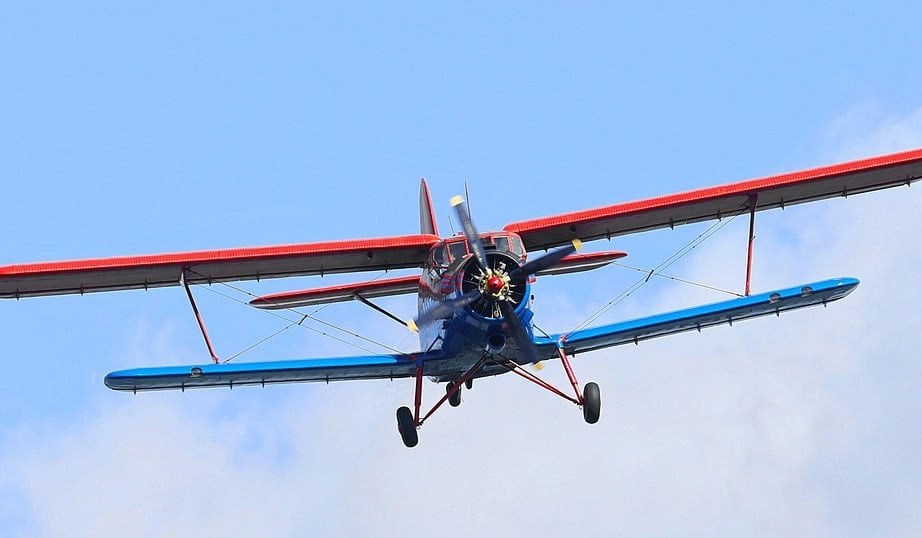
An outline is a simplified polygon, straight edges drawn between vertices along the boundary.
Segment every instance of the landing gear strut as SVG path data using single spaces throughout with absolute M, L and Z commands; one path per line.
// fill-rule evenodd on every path
M 514 361 L 507 359 L 500 360 L 496 357 L 486 354 L 469 370 L 457 379 L 446 384 L 446 394 L 424 415 L 420 414 L 422 394 L 423 374 L 423 364 L 418 365 L 416 375 L 415 412 L 406 407 L 402 407 L 397 410 L 398 430 L 406 447 L 415 447 L 418 443 L 418 428 L 442 405 L 447 402 L 454 407 L 460 406 L 462 385 L 470 388 L 470 382 L 476 373 L 489 361 L 502 367 L 581 407 L 585 421 L 590 424 L 596 424 L 600 417 L 601 402 L 599 385 L 592 381 L 585 385 L 582 392 L 579 391 L 576 377 L 570 364 L 569 358 L 561 345 L 558 349 L 558 355 L 562 362 L 575 395 L 569 395 L 533 374 Z
M 575 396 L 568 395 L 520 366 L 512 361 L 496 362 L 501 366 L 514 373 L 576 404 L 582 408 L 585 421 L 591 425 L 599 421 L 601 402 L 599 385 L 594 382 L 587 383 L 581 393 L 578 388 L 578 382 L 570 364 L 569 358 L 562 345 L 557 351 L 574 392 Z
M 484 365 L 488 361 L 488 356 L 484 355 L 466 372 L 455 381 L 447 383 L 446 394 L 424 415 L 420 413 L 421 407 L 424 366 L 421 362 L 417 364 L 414 405 L 415 412 L 406 407 L 402 407 L 397 410 L 397 416 L 398 430 L 405 445 L 411 448 L 418 444 L 418 428 L 440 407 L 447 401 L 453 406 L 457 407 L 461 402 L 460 391 L 463 385 L 470 387 L 469 383 L 474 376 Z

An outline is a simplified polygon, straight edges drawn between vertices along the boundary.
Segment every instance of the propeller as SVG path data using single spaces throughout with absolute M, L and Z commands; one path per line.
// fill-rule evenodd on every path
M 444 319 L 450 317 L 456 312 L 481 298 L 482 294 L 480 290 L 476 289 L 452 300 L 442 302 L 414 320 L 410 320 L 408 323 L 409 328 L 415 332 L 418 332 L 418 325 L 428 323 L 437 319 Z
M 450 199 L 451 206 L 455 209 L 459 220 L 461 222 L 468 244 L 481 268 L 486 270 L 488 267 L 486 258 L 486 254 L 463 198 L 459 194 Z
M 513 297 L 513 283 L 526 279 L 539 272 L 554 267 L 565 257 L 581 248 L 581 242 L 575 238 L 570 245 L 548 253 L 508 272 L 504 270 L 505 265 L 494 258 L 494 265 L 490 264 L 484 247 L 463 198 L 459 195 L 451 198 L 450 203 L 455 210 L 480 273 L 472 276 L 471 281 L 476 287 L 460 296 L 437 305 L 408 324 L 411 330 L 418 331 L 418 325 L 428 323 L 437 319 L 449 318 L 459 311 L 480 301 L 488 301 L 494 317 L 502 316 L 504 333 L 514 341 L 529 363 L 534 363 L 536 368 L 540 369 L 537 349 L 521 319 L 515 312 L 517 301 Z
M 556 265 L 565 257 L 575 252 L 581 248 L 582 242 L 578 239 L 573 239 L 570 245 L 551 252 L 541 257 L 528 262 L 514 270 L 510 274 L 510 278 L 514 279 L 521 276 L 530 276 L 544 270 L 552 268 Z
M 537 349 L 520 318 L 516 315 L 514 307 L 508 302 L 504 301 L 499 304 L 503 314 L 505 332 L 511 336 L 521 351 L 526 356 L 527 362 L 532 363 L 538 362 Z

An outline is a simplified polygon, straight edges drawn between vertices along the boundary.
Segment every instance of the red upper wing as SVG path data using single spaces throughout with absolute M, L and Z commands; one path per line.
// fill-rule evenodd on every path
M 11 298 L 132 289 L 177 285 L 184 270 L 189 283 L 204 283 L 308 275 L 420 267 L 427 258 L 430 247 L 440 240 L 435 235 L 412 235 L 371 239 L 313 243 L 267 247 L 240 248 L 193 252 L 12 265 L 0 267 L 0 298 Z
M 922 148 L 904 152 L 698 190 L 509 224 L 503 229 L 519 234 L 530 251 L 550 248 L 566 244 L 576 237 L 584 241 L 715 219 L 737 214 L 748 209 L 750 196 L 757 195 L 756 210 L 763 210 L 839 196 L 844 196 L 901 185 L 906 185 L 922 177 Z

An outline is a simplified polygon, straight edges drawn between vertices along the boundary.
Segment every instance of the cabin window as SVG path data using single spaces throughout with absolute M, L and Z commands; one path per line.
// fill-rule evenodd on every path
M 448 246 L 451 258 L 452 259 L 459 259 L 464 257 L 467 253 L 466 243 L 463 241 L 457 241 L 459 242 L 450 243 Z
M 525 250 L 520 238 L 518 237 L 509 237 L 509 250 L 520 257 L 525 255 Z
M 447 250 L 445 245 L 441 244 L 436 247 L 432 250 L 432 257 L 433 265 L 438 266 L 448 266 Z
M 492 238 L 495 246 L 496 250 L 503 252 L 511 250 L 510 249 L 509 241 L 508 237 L 502 236 L 496 236 Z

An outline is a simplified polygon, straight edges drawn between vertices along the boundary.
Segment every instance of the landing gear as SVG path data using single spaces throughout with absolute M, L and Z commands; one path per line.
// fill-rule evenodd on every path
M 473 385 L 473 377 L 469 377 L 465 382 L 465 387 L 469 390 L 471 390 Z
M 418 433 L 413 415 L 411 411 L 407 406 L 398 408 L 396 415 L 398 427 L 398 431 L 406 447 L 410 448 L 415 447 L 418 443 Z
M 456 385 L 455 382 L 449 382 L 446 386 L 446 391 L 448 395 L 448 400 L 449 404 L 453 407 L 458 407 L 461 403 L 461 390 L 460 386 L 455 390 Z M 454 391 L 452 394 L 452 389 Z
M 599 386 L 594 382 L 590 382 L 585 385 L 583 393 L 583 413 L 585 421 L 590 424 L 594 424 L 599 420 L 601 403 Z
M 459 406 L 461 401 L 460 391 L 462 383 L 466 383 L 470 378 L 480 371 L 490 357 L 484 355 L 467 371 L 454 381 L 448 383 L 446 393 L 433 406 L 427 413 L 421 413 L 422 395 L 424 369 L 422 364 L 417 365 L 414 404 L 412 409 L 405 406 L 398 409 L 396 413 L 398 431 L 405 445 L 409 448 L 415 447 L 418 443 L 418 429 L 428 420 L 431 415 L 447 401 L 453 406 Z

